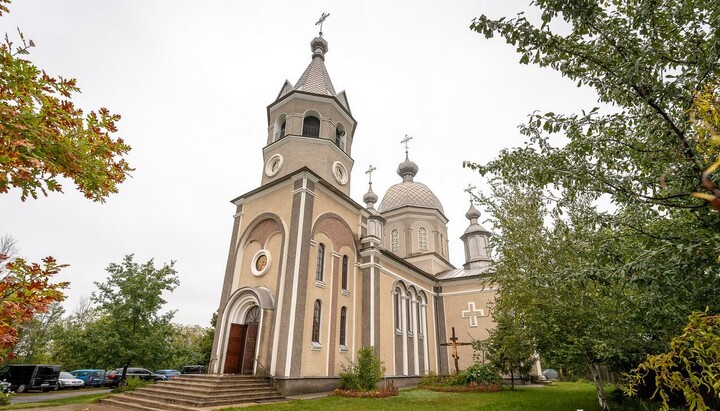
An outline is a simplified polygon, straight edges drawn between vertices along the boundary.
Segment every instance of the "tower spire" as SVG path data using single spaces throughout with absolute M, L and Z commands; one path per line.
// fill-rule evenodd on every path
M 377 202 L 378 198 L 377 194 L 374 193 L 372 189 L 372 172 L 376 170 L 375 166 L 369 165 L 369 167 L 365 174 L 368 174 L 369 182 L 369 188 L 367 193 L 363 196 L 363 200 L 366 204 L 368 209 L 374 209 L 374 204 Z

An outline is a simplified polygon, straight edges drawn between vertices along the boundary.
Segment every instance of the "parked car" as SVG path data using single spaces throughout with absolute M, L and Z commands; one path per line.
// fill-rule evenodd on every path
M 133 367 L 127 367 L 126 378 L 135 377 L 145 381 L 164 381 L 166 376 L 154 373 L 151 371 L 143 368 Z M 123 370 L 123 368 L 117 368 L 106 373 L 105 386 L 116 387 L 119 385 Z
M 60 372 L 58 379 L 58 388 L 61 389 L 69 389 L 67 388 L 79 389 L 84 386 L 84 381 L 75 377 L 68 372 Z
M 170 379 L 175 378 L 181 375 L 180 371 L 171 369 L 167 369 L 163 370 L 158 370 L 154 373 L 165 376 L 165 380 L 169 380 Z
M 201 365 L 185 365 L 187 366 L 183 366 L 181 370 L 181 374 L 204 374 L 205 372 L 205 366 Z
M 74 377 L 83 380 L 84 386 L 89 387 L 101 387 L 105 384 L 105 379 L 106 371 L 101 369 L 78 369 L 70 372 Z
M 0 381 L 7 381 L 10 385 L 10 390 L 19 393 L 27 392 L 29 390 L 41 390 L 45 392 L 58 388 L 58 379 L 61 367 L 58 365 L 32 364 L 11 364 L 0 369 Z

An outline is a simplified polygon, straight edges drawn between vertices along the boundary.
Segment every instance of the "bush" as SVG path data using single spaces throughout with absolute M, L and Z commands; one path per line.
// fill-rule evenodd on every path
M 385 368 L 380 360 L 377 356 L 373 347 L 364 347 L 358 351 L 358 356 L 357 363 L 349 365 L 349 367 L 343 366 L 343 370 L 340 374 L 341 385 L 345 390 L 366 391 L 374 390 L 376 385 L 382 378 Z
M 126 379 L 126 383 L 123 387 L 119 386 L 111 391 L 113 393 L 119 393 L 127 391 L 134 391 L 135 389 L 143 387 L 154 383 L 154 381 L 144 381 L 136 377 L 130 377 Z
M 475 363 L 474 365 L 458 374 L 459 379 L 462 383 L 462 385 L 469 385 L 472 383 L 481 385 L 486 384 L 500 384 L 502 380 L 501 376 L 490 366 L 478 363 Z
M 10 405 L 13 394 L 12 392 L 2 392 L 2 390 L 0 390 L 0 406 L 9 405 Z

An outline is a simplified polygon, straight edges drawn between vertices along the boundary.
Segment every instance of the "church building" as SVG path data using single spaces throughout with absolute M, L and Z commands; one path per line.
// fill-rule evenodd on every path
M 267 108 L 267 132 L 260 186 L 232 200 L 236 208 L 210 366 L 210 373 L 272 375 L 284 395 L 337 389 L 342 368 L 352 363 L 361 347 L 373 346 L 386 368 L 386 377 L 401 385 L 417 382 L 417 377 L 432 372 L 443 374 L 456 372 L 451 342 L 453 328 L 459 342 L 485 339 L 493 324 L 488 308 L 496 292 L 482 281 L 492 263 L 488 249 L 489 232 L 478 223 L 480 213 L 471 203 L 467 212 L 468 226 L 460 239 L 464 245 L 464 263 L 457 268 L 450 262 L 446 216 L 441 203 L 428 186 L 415 179 L 420 167 L 410 159 L 406 148 L 405 159 L 398 158 L 398 182 L 387 190 L 379 204 L 371 183 L 360 204 L 350 197 L 351 176 L 355 161 L 351 155 L 357 124 L 345 91 L 336 92 L 325 65 L 328 44 L 321 34 L 311 41 L 312 60 L 294 85 L 286 80 L 276 98 Z M 473 364 L 473 352 L 471 346 L 457 347 L 460 371 Z

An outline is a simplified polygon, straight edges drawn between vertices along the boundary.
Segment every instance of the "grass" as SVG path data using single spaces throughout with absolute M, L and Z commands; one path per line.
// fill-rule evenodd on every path
M 50 407 L 74 404 L 87 404 L 96 402 L 100 399 L 108 396 L 108 393 L 99 393 L 93 394 L 79 396 L 62 398 L 39 402 L 16 404 L 0 406 L 0 410 L 6 410 L 27 409 L 45 407 Z
M 547 411 L 564 410 L 573 411 L 580 409 L 587 411 L 598 411 L 599 407 L 593 384 L 587 383 L 559 383 L 541 388 L 517 387 L 515 391 L 508 390 L 492 393 L 450 393 L 434 392 L 420 389 L 400 390 L 400 396 L 380 399 L 329 397 L 312 400 L 297 400 L 288 402 L 254 406 L 251 411 L 282 410 L 302 411 L 322 409 L 356 411 L 377 410 L 410 411 L 429 410 L 438 411 L 447 410 L 451 411 L 466 410 L 489 411 Z M 240 411 L 240 408 L 227 408 L 222 411 Z M 241 411 L 248 411 L 246 407 Z

